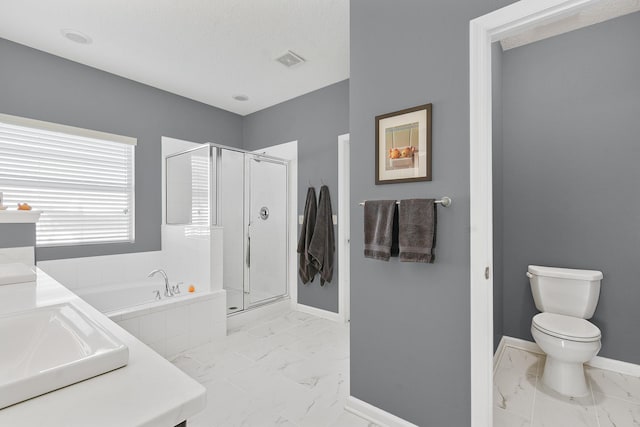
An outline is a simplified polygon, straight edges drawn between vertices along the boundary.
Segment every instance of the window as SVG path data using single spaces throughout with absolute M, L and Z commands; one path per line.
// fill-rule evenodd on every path
M 0 114 L 0 190 L 4 193 L 5 205 L 16 206 L 18 202 L 28 202 L 34 209 L 44 211 L 36 225 L 36 245 L 42 246 L 70 245 L 134 241 L 134 152 L 136 140 L 132 138 Z

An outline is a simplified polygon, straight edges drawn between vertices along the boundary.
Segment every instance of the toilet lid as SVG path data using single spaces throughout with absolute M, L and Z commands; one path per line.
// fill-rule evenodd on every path
M 551 313 L 540 313 L 533 317 L 532 326 L 545 334 L 572 341 L 587 342 L 597 340 L 601 338 L 601 331 L 595 325 L 584 319 L 563 315 Z

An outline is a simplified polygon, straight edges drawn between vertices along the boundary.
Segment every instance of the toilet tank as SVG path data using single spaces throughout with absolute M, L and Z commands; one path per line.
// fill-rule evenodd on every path
M 603 276 L 602 271 L 584 270 L 529 265 L 527 275 L 529 279 L 536 308 L 540 311 L 566 315 L 586 319 L 590 319 L 593 315 L 599 299 L 601 280 Z

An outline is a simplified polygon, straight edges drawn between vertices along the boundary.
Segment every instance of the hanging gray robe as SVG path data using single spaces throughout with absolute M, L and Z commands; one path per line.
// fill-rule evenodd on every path
M 331 282 L 333 274 L 335 245 L 335 240 L 333 224 L 333 219 L 329 189 L 325 184 L 321 187 L 315 226 L 312 239 L 308 250 L 315 268 L 320 272 L 321 286 L 326 282 Z
M 315 187 L 309 187 L 305 204 L 303 220 L 297 248 L 297 252 L 300 254 L 299 259 L 299 264 L 298 273 L 304 285 L 313 280 L 319 270 L 313 264 L 308 250 L 311 242 L 316 221 L 316 215 L 317 209 Z

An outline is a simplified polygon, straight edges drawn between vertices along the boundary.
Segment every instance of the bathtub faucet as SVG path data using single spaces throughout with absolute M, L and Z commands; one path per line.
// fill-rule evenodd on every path
M 168 277 L 165 271 L 161 269 L 155 269 L 149 273 L 147 277 L 150 278 L 154 276 L 156 274 L 160 274 L 163 276 L 165 283 L 165 297 L 170 297 L 174 296 L 174 295 L 170 287 Z

